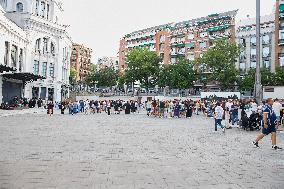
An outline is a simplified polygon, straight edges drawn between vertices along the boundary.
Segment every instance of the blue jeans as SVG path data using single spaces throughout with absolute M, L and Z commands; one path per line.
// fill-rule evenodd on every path
M 232 125 L 235 125 L 233 124 L 237 123 L 238 119 L 238 114 L 231 114 Z
M 215 131 L 217 131 L 218 124 L 219 125 L 220 125 L 223 130 L 224 127 L 221 122 L 222 122 L 222 119 L 215 119 Z

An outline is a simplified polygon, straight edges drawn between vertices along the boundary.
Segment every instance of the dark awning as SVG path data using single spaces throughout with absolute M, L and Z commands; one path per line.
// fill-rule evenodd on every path
M 24 82 L 31 81 L 35 81 L 39 79 L 45 79 L 45 77 L 38 75 L 34 75 L 36 74 L 25 72 L 27 73 L 23 72 L 21 73 L 11 73 L 3 74 L 3 78 L 4 77 L 8 79 L 13 79 L 20 80 Z
M 16 71 L 16 69 L 8 66 L 6 65 L 0 64 L 0 73 L 14 71 Z

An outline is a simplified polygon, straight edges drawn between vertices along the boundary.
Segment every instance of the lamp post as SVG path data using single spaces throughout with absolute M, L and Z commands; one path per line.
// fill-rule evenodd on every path
M 260 0 L 256 0 L 256 68 L 255 81 L 254 92 L 254 96 L 256 99 L 259 104 L 262 100 L 262 93 L 263 93 L 262 89 L 261 80 L 260 63 Z

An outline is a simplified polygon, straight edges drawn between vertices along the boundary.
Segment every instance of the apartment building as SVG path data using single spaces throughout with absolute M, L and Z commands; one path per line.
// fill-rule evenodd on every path
M 91 63 L 92 57 L 92 53 L 93 53 L 92 49 L 84 46 L 85 45 L 77 44 L 73 43 L 72 51 L 71 56 L 71 67 L 75 69 L 76 71 L 76 82 L 84 82 L 87 76 L 91 73 L 92 69 L 92 61 Z
M 256 68 L 256 18 L 249 18 L 239 21 L 236 25 L 236 42 L 240 45 L 241 49 L 240 56 L 235 66 L 240 70 L 240 74 L 243 75 L 252 68 Z M 261 34 L 260 39 L 261 39 L 260 50 L 260 66 L 265 67 L 271 70 L 271 72 L 275 72 L 276 65 L 275 56 L 275 27 L 274 21 L 276 15 L 272 14 L 270 15 L 262 16 L 261 19 L 261 31 L 260 29 Z
M 147 48 L 151 51 L 155 52 L 162 58 L 163 64 L 172 64 L 176 63 L 179 57 L 184 57 L 191 61 L 195 60 L 197 58 L 202 56 L 209 48 L 213 46 L 215 40 L 225 38 L 235 41 L 235 17 L 237 13 L 237 10 L 217 14 L 213 14 L 203 17 L 186 21 L 175 23 L 171 23 L 153 27 L 133 32 L 124 36 L 120 41 L 119 54 L 119 70 L 123 71 L 126 68 L 125 59 L 127 52 L 134 48 Z
M 116 71 L 120 70 L 119 69 L 119 57 L 101 57 L 103 58 L 99 58 L 98 61 L 97 66 L 98 64 L 98 69 L 112 68 Z
M 276 0 L 275 11 L 275 62 L 276 60 L 275 65 L 280 67 L 284 67 L 284 0 Z

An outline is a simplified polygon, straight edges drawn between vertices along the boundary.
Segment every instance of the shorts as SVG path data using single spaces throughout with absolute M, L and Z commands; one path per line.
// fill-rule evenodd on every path
M 279 116 L 277 116 L 277 121 L 280 122 L 281 121 L 281 117 Z
M 164 113 L 164 108 L 160 108 L 159 112 L 160 110 L 160 113 Z
M 274 132 L 276 132 L 276 128 L 275 125 L 269 125 L 268 128 L 264 128 L 263 126 L 262 132 L 264 135 L 268 135 Z

